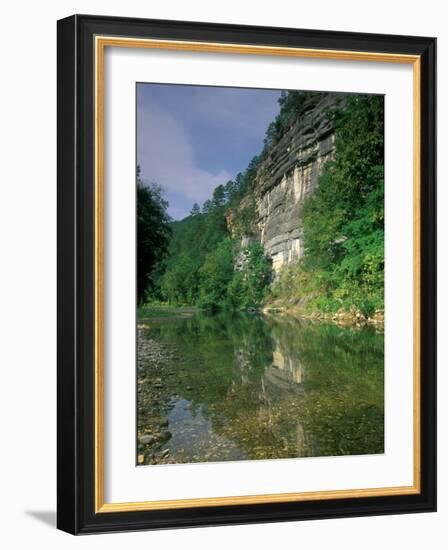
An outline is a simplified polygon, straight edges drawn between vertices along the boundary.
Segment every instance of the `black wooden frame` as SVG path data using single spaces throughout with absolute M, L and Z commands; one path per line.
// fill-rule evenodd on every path
M 436 511 L 436 206 L 436 144 L 436 40 L 432 38 L 290 29 L 77 15 L 58 21 L 58 402 L 58 494 L 57 527 L 73 534 L 161 528 L 231 524 Z M 94 507 L 94 183 L 94 63 L 93 48 L 95 35 L 100 35 L 326 49 L 417 55 L 421 57 L 421 379 L 421 493 L 412 495 L 354 498 L 301 502 L 221 506 L 170 510 L 121 512 L 95 514 Z

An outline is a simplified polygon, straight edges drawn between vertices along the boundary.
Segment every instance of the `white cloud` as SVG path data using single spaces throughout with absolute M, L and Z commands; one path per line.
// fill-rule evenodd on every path
M 167 192 L 181 193 L 190 202 L 201 202 L 210 197 L 213 189 L 218 185 L 230 180 L 231 176 L 225 169 L 217 173 L 209 172 L 196 166 L 192 147 L 189 136 L 182 124 L 167 111 L 147 103 L 143 106 L 138 106 L 138 147 L 137 156 L 144 179 L 156 182 Z

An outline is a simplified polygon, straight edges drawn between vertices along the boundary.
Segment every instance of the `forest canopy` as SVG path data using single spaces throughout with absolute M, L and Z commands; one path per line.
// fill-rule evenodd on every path
M 171 226 L 171 238 L 166 254 L 158 263 L 152 274 L 152 283 L 148 295 L 149 301 L 167 303 L 177 306 L 186 305 L 208 308 L 224 307 L 235 308 L 259 306 L 263 301 L 271 280 L 271 262 L 265 255 L 261 245 L 255 242 L 246 247 L 240 247 L 238 238 L 243 230 L 239 233 L 231 235 L 227 223 L 227 217 L 230 210 L 236 207 L 251 187 L 251 179 L 255 176 L 257 159 L 254 159 L 246 171 L 227 183 L 216 187 L 211 198 L 205 202 L 201 210 L 197 204 L 193 205 L 190 215 L 180 221 L 172 221 Z M 249 226 L 251 221 L 247 221 L 247 209 L 243 209 L 236 213 L 234 221 L 236 225 Z M 234 269 L 239 258 L 241 266 L 239 270 Z
M 137 166 L 136 178 L 137 188 L 137 298 L 139 306 L 145 302 L 153 291 L 156 277 L 155 273 L 157 268 L 167 253 L 171 235 L 170 219 L 167 213 L 168 202 L 163 198 L 161 188 L 155 184 L 144 185 L 140 176 L 140 167 Z

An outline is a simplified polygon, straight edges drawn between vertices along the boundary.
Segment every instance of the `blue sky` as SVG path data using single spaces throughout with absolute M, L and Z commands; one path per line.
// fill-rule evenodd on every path
M 137 87 L 137 161 L 140 165 L 142 180 L 157 182 L 162 188 L 169 203 L 169 214 L 175 219 L 181 219 L 189 213 L 194 202 L 201 204 L 210 197 L 214 188 L 221 183 L 225 183 L 239 172 L 244 170 L 253 156 L 261 151 L 266 128 L 279 111 L 278 99 L 280 92 L 276 90 L 268 90 L 139 83 Z

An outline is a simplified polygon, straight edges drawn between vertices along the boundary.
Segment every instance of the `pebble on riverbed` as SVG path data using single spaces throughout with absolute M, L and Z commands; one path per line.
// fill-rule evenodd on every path
M 170 454 L 169 449 L 161 450 L 165 443 L 171 439 L 172 435 L 168 428 L 167 414 L 172 407 L 171 400 L 174 390 L 166 376 L 171 372 L 173 359 L 177 357 L 177 351 L 172 347 L 151 339 L 147 331 L 139 327 L 138 342 L 138 403 L 138 452 L 143 458 L 143 464 L 154 464 L 165 463 Z

